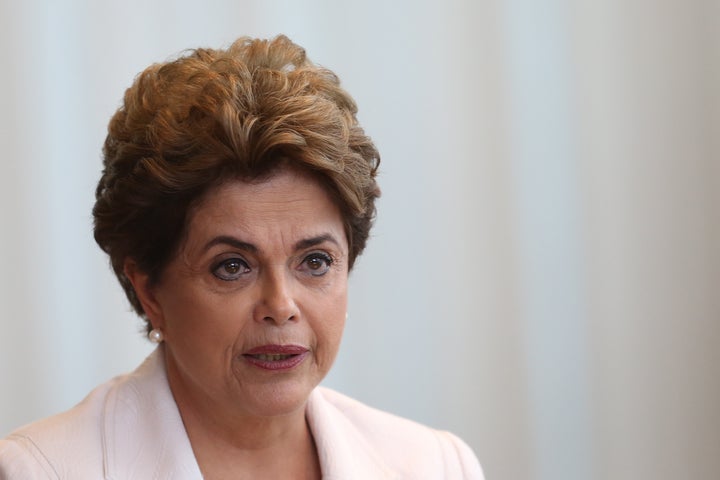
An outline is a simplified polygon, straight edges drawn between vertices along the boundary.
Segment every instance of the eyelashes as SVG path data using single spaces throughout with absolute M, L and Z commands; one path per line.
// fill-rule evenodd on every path
M 240 280 L 243 276 L 250 274 L 253 270 L 250 266 L 247 261 L 240 257 L 232 257 L 224 259 L 212 266 L 211 272 L 214 276 L 221 280 L 229 282 Z M 328 273 L 335 261 L 331 255 L 325 252 L 311 252 L 304 257 L 296 269 L 313 277 L 321 277 Z
M 310 275 L 315 276 L 322 276 L 327 273 L 334 262 L 334 259 L 329 254 L 322 252 L 315 252 L 306 256 L 301 265 L 301 266 L 305 268 Z
M 239 279 L 245 274 L 249 273 L 251 270 L 248 264 L 241 258 L 230 258 L 221 261 L 212 268 L 212 274 L 221 280 L 226 281 L 234 281 Z

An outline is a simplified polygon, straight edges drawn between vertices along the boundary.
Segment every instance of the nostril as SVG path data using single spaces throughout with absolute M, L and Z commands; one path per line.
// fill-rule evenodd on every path
M 296 315 L 292 314 L 293 315 L 285 316 L 279 316 L 281 315 L 275 316 L 267 316 L 263 317 L 264 322 L 279 323 L 283 323 L 287 322 L 296 320 Z

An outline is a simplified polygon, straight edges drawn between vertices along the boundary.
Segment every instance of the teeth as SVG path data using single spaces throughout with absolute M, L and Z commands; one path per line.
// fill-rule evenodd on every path
M 278 361 L 286 359 L 292 356 L 290 355 L 278 354 L 258 354 L 260 355 L 255 355 L 256 358 L 262 361 Z

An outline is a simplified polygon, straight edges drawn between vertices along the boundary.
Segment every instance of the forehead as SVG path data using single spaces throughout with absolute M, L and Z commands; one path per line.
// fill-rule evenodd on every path
M 250 181 L 235 179 L 227 181 L 211 189 L 190 212 L 186 232 L 188 237 L 241 232 L 246 236 L 269 231 L 275 231 L 286 236 L 293 231 L 302 234 L 312 230 L 340 229 L 342 234 L 343 224 L 340 209 L 321 181 L 311 174 L 292 169 L 282 169 L 262 180 Z
M 310 204 L 321 205 L 339 210 L 338 206 L 321 181 L 313 175 L 297 169 L 289 168 L 282 168 L 267 176 L 251 180 L 246 180 L 238 178 L 227 180 L 206 192 L 190 213 L 194 214 L 199 211 L 217 210 L 221 211 L 242 210 L 250 212 L 263 209 L 267 206 L 295 204 L 299 205 Z

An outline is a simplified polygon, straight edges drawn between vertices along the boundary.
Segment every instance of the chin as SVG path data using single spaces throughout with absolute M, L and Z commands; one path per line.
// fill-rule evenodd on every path
M 262 417 L 280 416 L 293 414 L 304 409 L 310 394 L 315 386 L 296 384 L 288 385 L 284 383 L 273 385 L 256 386 L 252 396 L 252 406 L 248 406 L 252 414 Z

